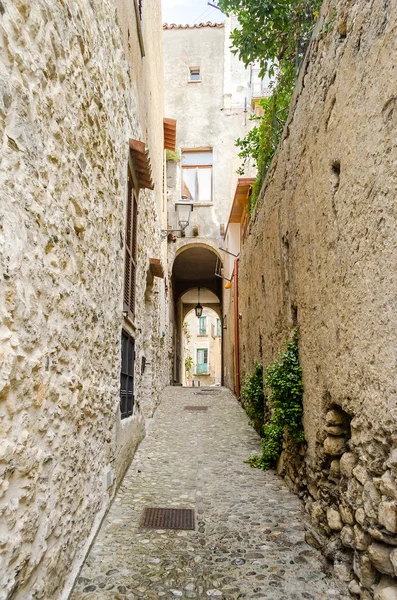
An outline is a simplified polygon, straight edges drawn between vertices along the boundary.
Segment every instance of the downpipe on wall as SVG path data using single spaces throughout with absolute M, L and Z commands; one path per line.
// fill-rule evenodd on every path
M 234 279 L 235 287 L 234 310 L 234 322 L 235 344 L 235 392 L 238 399 L 240 396 L 240 371 L 239 348 L 239 314 L 238 291 L 238 266 L 239 258 L 237 257 L 234 262 Z

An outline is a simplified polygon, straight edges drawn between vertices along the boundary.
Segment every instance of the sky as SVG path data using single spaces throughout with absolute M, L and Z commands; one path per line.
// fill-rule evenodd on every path
M 162 0 L 163 22 L 170 24 L 170 23 L 183 24 L 192 24 L 209 21 L 214 22 L 223 22 L 224 16 L 221 11 L 208 5 L 206 0 Z M 212 4 L 216 1 L 211 0 Z

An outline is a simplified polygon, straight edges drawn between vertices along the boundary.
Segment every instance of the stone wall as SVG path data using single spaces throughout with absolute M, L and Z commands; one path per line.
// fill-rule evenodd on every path
M 2 147 L 0 167 L 0 341 L 0 598 L 17 600 L 65 598 L 95 532 L 137 444 L 145 432 L 145 416 L 151 415 L 168 371 L 161 345 L 162 327 L 166 327 L 163 284 L 155 280 L 151 288 L 150 333 L 152 345 L 152 390 L 150 398 L 137 368 L 136 393 L 138 404 L 133 416 L 120 422 L 119 395 L 127 164 L 130 138 L 142 140 L 149 146 L 155 192 L 140 191 L 137 290 L 137 319 L 132 332 L 136 336 L 137 366 L 145 352 L 146 321 L 145 302 L 150 257 L 160 257 L 159 214 L 162 198 L 163 138 L 162 134 L 163 102 L 161 78 L 156 77 L 162 64 L 160 2 L 145 3 L 144 28 L 145 59 L 139 46 L 134 2 L 106 0 L 55 1 L 1 0 L 0 5 L 1 60 L 0 65 L 0 122 Z
M 333 560 L 340 576 L 350 582 L 351 591 L 362 598 L 397 599 L 397 398 L 395 369 L 397 320 L 395 308 L 397 288 L 396 172 L 397 70 L 395 66 L 397 3 L 386 0 L 347 0 L 325 3 L 309 52 L 301 71 L 291 111 L 281 144 L 262 190 L 260 202 L 254 214 L 240 260 L 239 307 L 242 317 L 240 324 L 240 355 L 243 375 L 251 372 L 255 360 L 261 359 L 265 367 L 276 358 L 282 343 L 296 323 L 299 329 L 304 386 L 304 424 L 307 443 L 304 476 L 291 475 L 290 483 L 300 490 L 312 522 L 309 537 Z

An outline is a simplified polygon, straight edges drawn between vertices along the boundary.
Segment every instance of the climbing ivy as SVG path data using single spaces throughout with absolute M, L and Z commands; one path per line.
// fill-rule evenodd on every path
M 253 373 L 245 379 L 244 383 L 241 390 L 241 394 L 242 402 L 253 426 L 260 435 L 262 435 L 263 424 L 265 415 L 265 400 L 263 378 L 263 365 L 257 362 L 255 364 Z
M 248 461 L 251 466 L 266 469 L 273 467 L 281 453 L 284 434 L 286 432 L 290 438 L 298 444 L 304 441 L 304 434 L 302 422 L 303 411 L 302 402 L 303 391 L 302 372 L 299 362 L 298 347 L 298 334 L 296 328 L 293 332 L 292 339 L 286 342 L 286 346 L 279 359 L 270 365 L 267 369 L 264 377 L 266 385 L 270 391 L 269 399 L 270 417 L 263 427 L 262 456 L 252 456 Z

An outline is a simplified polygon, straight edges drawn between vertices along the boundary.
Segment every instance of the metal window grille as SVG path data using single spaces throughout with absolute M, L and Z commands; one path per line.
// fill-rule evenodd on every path
M 135 341 L 126 332 L 122 331 L 121 356 L 121 371 L 120 394 L 120 406 L 121 418 L 125 418 L 132 415 L 134 403 L 134 377 L 135 355 Z

